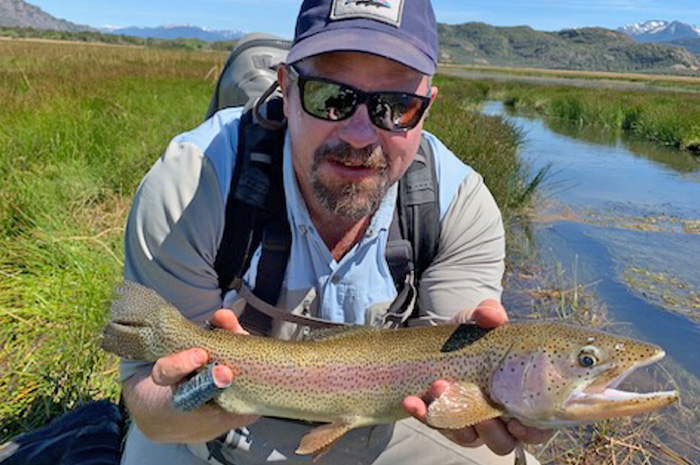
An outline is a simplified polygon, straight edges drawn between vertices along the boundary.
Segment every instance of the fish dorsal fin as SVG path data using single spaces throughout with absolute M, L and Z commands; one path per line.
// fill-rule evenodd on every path
M 338 339 L 355 335 L 360 333 L 373 332 L 378 330 L 378 328 L 374 327 L 358 325 L 349 325 L 345 326 L 342 326 L 331 328 L 312 330 L 305 340 L 314 341 L 324 341 Z
M 460 324 L 446 341 L 441 349 L 441 353 L 455 352 L 473 344 L 489 333 L 491 329 L 482 328 L 474 324 Z
M 447 429 L 457 429 L 473 425 L 482 421 L 502 416 L 504 412 L 494 407 L 480 388 L 476 384 L 463 382 L 453 382 L 440 397 L 429 405 L 427 417 L 427 423 L 432 427 Z
M 312 455 L 315 461 L 328 451 L 328 449 L 346 433 L 354 427 L 352 423 L 344 420 L 338 420 L 332 423 L 319 426 L 313 429 L 303 437 L 298 448 L 295 452 L 300 455 Z

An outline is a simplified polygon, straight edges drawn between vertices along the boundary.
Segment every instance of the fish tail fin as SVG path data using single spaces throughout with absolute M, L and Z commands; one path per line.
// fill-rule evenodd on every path
M 178 320 L 185 321 L 179 311 L 167 302 L 157 293 L 153 290 L 134 282 L 127 281 L 116 288 L 115 293 L 116 297 L 111 306 L 110 316 L 111 320 L 104 328 L 101 346 L 106 350 L 125 358 L 150 361 L 154 361 L 168 353 L 162 329 L 167 326 L 172 327 L 173 323 L 178 324 Z

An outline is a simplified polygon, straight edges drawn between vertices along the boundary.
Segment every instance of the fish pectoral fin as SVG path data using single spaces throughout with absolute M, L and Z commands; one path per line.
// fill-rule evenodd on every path
M 355 426 L 344 420 L 338 420 L 332 423 L 319 426 L 313 429 L 303 437 L 299 446 L 295 452 L 300 455 L 313 455 L 314 461 L 324 454 L 336 442 L 346 433 Z
M 441 396 L 429 405 L 426 421 L 432 427 L 447 429 L 457 429 L 476 424 L 483 421 L 501 416 L 504 412 L 493 406 L 487 397 L 477 385 L 471 383 L 453 382 Z

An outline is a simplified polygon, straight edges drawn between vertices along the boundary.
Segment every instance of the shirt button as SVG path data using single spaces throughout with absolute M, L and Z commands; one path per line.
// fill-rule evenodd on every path
M 307 232 L 307 227 L 304 225 L 300 225 L 299 228 L 300 233 L 304 236 L 306 236 Z

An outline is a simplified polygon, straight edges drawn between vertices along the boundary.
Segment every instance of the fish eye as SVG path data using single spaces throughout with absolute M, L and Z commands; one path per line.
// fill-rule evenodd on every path
M 585 368 L 589 368 L 594 366 L 599 363 L 600 357 L 600 351 L 597 347 L 593 346 L 584 346 L 580 351 L 578 357 L 578 361 L 581 366 Z

